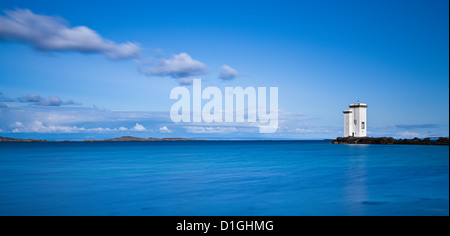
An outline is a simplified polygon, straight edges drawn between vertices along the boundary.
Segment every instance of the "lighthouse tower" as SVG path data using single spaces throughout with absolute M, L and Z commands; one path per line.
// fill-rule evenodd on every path
M 363 104 L 358 101 L 358 103 L 352 104 L 349 106 L 351 110 L 347 110 L 343 111 L 344 115 L 344 137 L 366 137 L 367 135 L 367 104 Z

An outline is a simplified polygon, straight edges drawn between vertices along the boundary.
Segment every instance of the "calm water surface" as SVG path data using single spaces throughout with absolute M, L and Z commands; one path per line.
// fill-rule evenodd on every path
M 240 141 L 228 142 L 210 141 L 204 142 L 144 142 L 60 143 L 0 143 L 0 215 L 449 215 L 449 146 L 359 145 L 335 145 L 320 141 Z

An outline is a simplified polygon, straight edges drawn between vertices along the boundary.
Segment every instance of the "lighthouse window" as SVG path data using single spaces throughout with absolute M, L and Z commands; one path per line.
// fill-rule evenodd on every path
M 362 129 L 365 129 L 365 122 L 362 122 Z

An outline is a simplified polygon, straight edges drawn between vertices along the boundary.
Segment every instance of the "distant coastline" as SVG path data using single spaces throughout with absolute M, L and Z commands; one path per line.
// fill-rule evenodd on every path
M 387 145 L 391 144 L 396 145 L 449 145 L 449 137 L 441 137 L 432 139 L 430 138 L 426 138 L 422 139 L 418 138 L 410 139 L 396 139 L 392 137 L 377 137 L 379 138 L 371 137 L 339 137 L 335 139 L 325 139 L 322 141 L 327 141 L 331 144 L 383 144 Z M 228 142 L 237 141 L 301 141 L 299 140 L 211 140 L 199 139 L 177 138 L 142 138 L 130 136 L 124 136 L 116 138 L 100 140 L 95 139 L 91 139 L 79 141 L 72 141 L 68 140 L 58 141 L 51 141 L 39 139 L 27 139 L 0 137 L 0 143 L 11 142 L 23 143 L 40 142 L 58 143 L 67 142 L 150 142 L 173 141 L 230 141 Z M 308 141 L 307 139 L 302 141 Z
M 0 142 L 142 142 L 163 141 L 202 141 L 198 139 L 175 138 L 141 138 L 129 136 L 123 136 L 118 138 L 99 140 L 93 139 L 81 141 L 67 141 L 69 140 L 61 141 L 50 141 L 38 139 L 18 139 L 14 138 L 0 137 Z
M 331 140 L 331 144 L 375 144 L 410 145 L 449 145 L 449 137 L 441 137 L 433 139 L 429 138 L 419 139 L 421 138 L 407 139 L 397 139 L 390 137 L 381 137 L 377 138 L 371 137 L 339 137 L 332 141 Z

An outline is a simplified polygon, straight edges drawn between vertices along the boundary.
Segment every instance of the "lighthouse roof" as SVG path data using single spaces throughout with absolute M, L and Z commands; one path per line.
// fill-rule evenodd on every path
M 348 107 L 353 108 L 361 107 L 366 108 L 369 106 L 367 104 L 361 103 L 357 102 L 359 103 L 352 104 Z

